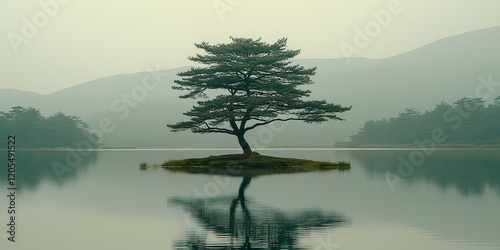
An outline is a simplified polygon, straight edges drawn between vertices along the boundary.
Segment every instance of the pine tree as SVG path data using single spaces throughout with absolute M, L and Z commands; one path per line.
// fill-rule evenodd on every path
M 272 44 L 265 43 L 259 39 L 235 38 L 231 37 L 232 43 L 212 45 L 208 43 L 194 44 L 198 48 L 204 50 L 207 54 L 188 57 L 192 61 L 206 65 L 206 67 L 193 68 L 189 70 L 178 74 L 182 79 L 175 81 L 174 89 L 190 91 L 179 98 L 193 98 L 208 97 L 206 91 L 215 90 L 219 95 L 209 100 L 201 101 L 189 111 L 184 113 L 190 120 L 167 125 L 173 132 L 189 130 L 195 133 L 223 133 L 236 136 L 244 153 L 252 153 L 251 147 L 244 138 L 246 132 L 261 126 L 278 121 L 288 121 L 295 120 L 310 123 L 319 123 L 329 120 L 342 120 L 337 114 L 350 110 L 351 107 L 346 107 L 336 104 L 329 103 L 324 100 L 302 100 L 310 95 L 310 91 L 297 88 L 303 85 L 313 84 L 310 78 L 315 74 L 316 68 L 307 69 L 298 65 L 292 65 L 291 59 L 300 53 L 300 50 L 286 50 L 287 39 L 283 38 Z

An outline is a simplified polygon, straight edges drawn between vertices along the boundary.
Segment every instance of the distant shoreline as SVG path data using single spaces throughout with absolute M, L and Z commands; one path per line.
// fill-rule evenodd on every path
M 416 149 L 420 150 L 424 148 L 415 145 L 370 145 L 360 145 L 356 147 L 277 147 L 255 148 L 255 151 L 292 150 L 360 150 L 358 151 L 367 150 L 412 150 Z M 122 151 L 133 150 L 214 150 L 218 151 L 225 150 L 232 150 L 239 151 L 242 149 L 238 147 L 190 147 L 174 148 L 168 147 L 164 148 L 158 147 L 103 147 L 105 148 L 81 149 L 72 149 L 70 150 L 85 151 L 117 151 L 124 150 Z M 436 150 L 500 150 L 500 145 L 478 145 L 456 144 L 442 144 L 440 145 L 436 145 Z M 67 148 L 57 147 L 55 148 L 16 148 L 16 151 L 67 151 Z M 7 148 L 0 148 L 0 151 L 7 151 Z M 425 148 L 430 149 L 427 145 Z
M 442 148 L 457 149 L 500 149 L 500 144 L 492 144 L 488 145 L 488 144 L 483 145 L 469 144 L 434 144 L 435 148 L 444 149 Z M 365 145 L 360 145 L 353 147 L 356 148 L 419 148 L 417 149 L 424 148 L 430 148 L 430 146 L 428 145 L 424 145 L 420 147 L 418 145 L 414 144 L 404 144 L 400 145 L 384 144 L 363 144 Z M 341 148 L 343 147 L 338 147 Z

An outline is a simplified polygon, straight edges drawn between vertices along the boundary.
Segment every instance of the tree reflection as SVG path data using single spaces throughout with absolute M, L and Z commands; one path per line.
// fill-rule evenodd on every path
M 61 185 L 62 185 L 68 181 L 73 180 L 78 176 L 77 173 L 81 173 L 89 168 L 89 166 L 95 163 L 97 159 L 98 153 L 97 151 L 86 151 L 80 154 L 75 153 L 75 151 L 55 151 L 21 150 L 16 152 L 16 178 L 17 184 L 21 186 L 23 190 L 36 190 L 42 181 L 46 180 Z M 62 166 L 67 167 L 61 176 L 63 177 L 59 179 L 54 169 L 54 164 L 59 162 Z M 6 151 L 0 151 L 0 162 L 7 162 L 7 155 Z M 3 174 L 0 180 L 0 185 L 7 185 L 7 177 L 3 178 Z M 71 160 L 72 164 L 68 164 L 68 159 Z
M 230 196 L 222 196 L 211 198 L 190 198 L 176 197 L 170 198 L 168 202 L 175 205 L 188 212 L 204 229 L 204 233 L 187 232 L 184 238 L 175 242 L 173 247 L 183 249 L 298 249 L 298 241 L 300 237 L 306 235 L 315 230 L 337 227 L 345 223 L 345 218 L 333 212 L 324 212 L 318 209 L 307 209 L 293 212 L 281 210 L 260 205 L 245 197 L 245 192 L 253 177 L 243 177 L 236 197 Z M 217 237 L 217 243 L 208 243 L 206 238 L 209 232 L 214 233 Z

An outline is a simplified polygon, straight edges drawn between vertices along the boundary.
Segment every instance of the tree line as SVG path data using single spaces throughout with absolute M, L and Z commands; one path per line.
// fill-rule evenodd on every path
M 62 112 L 58 112 L 49 117 L 45 117 L 41 114 L 40 110 L 32 107 L 25 108 L 20 106 L 14 106 L 7 112 L 0 111 L 0 141 L 6 142 L 8 136 L 13 134 L 17 137 L 16 146 L 22 148 L 62 147 L 76 147 L 78 143 L 84 140 L 94 142 L 99 141 L 95 134 L 90 134 L 88 124 L 82 121 L 80 117 L 67 115 Z M 92 143 L 92 147 L 97 147 L 96 143 Z
M 442 129 L 446 134 L 446 141 L 442 144 L 451 144 L 458 145 L 462 144 L 471 145 L 500 145 L 500 95 L 487 105 L 484 99 L 465 97 L 460 99 L 451 104 L 444 102 L 436 105 L 432 110 L 421 112 L 412 108 L 407 108 L 397 116 L 388 119 L 374 120 L 367 121 L 357 134 L 353 135 L 350 142 L 345 142 L 337 143 L 337 147 L 353 147 L 373 145 L 417 145 L 419 140 L 430 138 L 435 129 Z

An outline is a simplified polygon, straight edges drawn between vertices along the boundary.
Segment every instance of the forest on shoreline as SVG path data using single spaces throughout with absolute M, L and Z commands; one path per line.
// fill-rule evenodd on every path
M 500 148 L 500 96 L 487 104 L 483 99 L 464 97 L 451 104 L 444 102 L 439 103 L 431 110 L 423 112 L 407 107 L 404 112 L 395 117 L 367 121 L 357 134 L 351 136 L 351 142 L 335 142 L 335 148 L 365 148 L 369 147 L 388 148 L 407 148 L 427 144 L 437 130 L 442 131 L 444 140 L 435 143 L 436 147 L 461 148 L 471 147 L 492 148 Z M 98 148 L 103 145 L 96 143 L 99 139 L 96 135 L 90 133 L 88 124 L 82 121 L 80 117 L 68 115 L 58 112 L 48 117 L 44 117 L 38 109 L 31 107 L 26 108 L 17 106 L 6 112 L 0 111 L 0 140 L 6 142 L 9 135 L 15 134 L 18 139 L 16 148 L 55 148 L 78 147 L 78 143 L 83 141 L 90 142 L 86 147 Z
M 72 147 L 72 148 L 84 146 L 86 148 L 98 148 L 98 139 L 96 135 L 90 133 L 88 124 L 82 121 L 80 117 L 67 115 L 62 112 L 58 112 L 49 117 L 45 117 L 41 114 L 40 110 L 32 107 L 25 108 L 20 106 L 10 108 L 12 109 L 7 112 L 0 111 L 0 141 L 6 142 L 9 135 L 16 135 L 16 148 L 61 148 Z M 84 144 L 80 145 L 79 142 L 85 142 Z
M 439 103 L 431 110 L 423 112 L 410 108 L 406 108 L 404 112 L 395 117 L 367 121 L 357 134 L 351 136 L 351 141 L 347 142 L 337 142 L 335 147 L 412 147 L 426 144 L 426 141 L 432 140 L 433 134 L 440 133 L 441 140 L 434 142 L 438 147 L 500 147 L 500 95 L 487 105 L 484 99 L 465 97 L 460 99 L 451 104 L 444 102 Z

